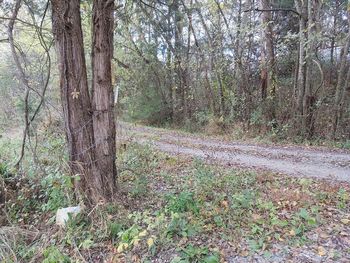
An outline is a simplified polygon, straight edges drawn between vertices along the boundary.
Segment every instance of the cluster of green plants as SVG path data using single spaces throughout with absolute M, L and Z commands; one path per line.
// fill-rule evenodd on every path
M 119 173 L 120 181 L 125 181 L 131 185 L 129 192 L 131 196 L 137 197 L 144 196 L 148 192 L 149 178 L 153 172 L 153 171 L 158 165 L 158 156 L 154 152 L 150 146 L 142 146 L 136 143 L 132 143 L 126 146 L 128 150 L 120 152 L 119 161 Z
M 262 179 L 254 172 L 229 170 L 211 166 L 200 160 L 195 160 L 185 165 L 182 177 L 167 171 L 165 167 L 177 165 L 177 159 L 157 153 L 151 147 L 131 143 L 118 155 L 119 179 L 120 191 L 125 193 L 126 203 L 111 203 L 95 207 L 92 211 L 85 211 L 77 216 L 70 218 L 64 231 L 56 230 L 49 243 L 38 243 L 29 246 L 26 242 L 18 242 L 17 247 L 13 249 L 18 254 L 18 258 L 28 261 L 38 253 L 43 261 L 49 263 L 73 261 L 92 250 L 108 246 L 115 253 L 131 260 L 137 254 L 142 256 L 142 262 L 149 262 L 171 250 L 168 260 L 173 263 L 210 263 L 221 262 L 221 252 L 209 241 L 209 237 L 215 237 L 228 242 L 239 241 L 249 249 L 250 254 L 263 251 L 268 252 L 273 243 L 280 242 L 286 245 L 299 246 L 308 243 L 308 233 L 323 224 L 320 207 L 311 201 L 296 202 L 274 199 L 270 192 L 275 189 L 294 187 L 301 193 L 320 202 L 329 202 L 337 208 L 347 212 L 349 205 L 349 193 L 344 187 L 333 193 L 314 189 L 312 179 L 275 179 L 269 175 Z M 50 218 L 45 222 L 49 228 L 54 224 L 54 214 L 57 209 L 75 203 L 73 192 L 72 178 L 66 175 L 60 165 L 56 165 L 50 160 L 44 171 L 40 172 L 40 179 L 35 176 L 37 170 L 33 167 L 27 171 L 26 180 L 19 184 L 15 194 L 6 204 L 6 211 L 13 224 L 31 224 L 39 226 L 43 218 Z M 17 171 L 12 171 L 8 163 L 2 163 L 0 170 L 2 178 L 12 178 Z M 172 190 L 157 191 L 157 183 L 167 185 Z M 54 140 L 52 148 L 58 142 Z

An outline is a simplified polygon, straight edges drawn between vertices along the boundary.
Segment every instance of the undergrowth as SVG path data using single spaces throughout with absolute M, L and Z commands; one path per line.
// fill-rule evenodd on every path
M 57 139 L 47 141 L 39 156 L 39 163 L 33 164 L 33 160 L 26 160 L 26 168 L 18 171 L 14 170 L 9 155 L 0 158 L 0 172 L 3 189 L 2 218 L 0 232 L 0 262 L 22 262 L 39 261 L 48 263 L 63 262 L 147 262 L 158 262 L 185 263 L 196 262 L 211 263 L 252 258 L 257 255 L 268 261 L 273 253 L 279 253 L 280 257 L 286 257 L 286 251 L 307 246 L 317 256 L 327 257 L 330 261 L 348 257 L 349 251 L 335 245 L 331 248 L 312 238 L 315 234 L 328 237 L 349 233 L 350 211 L 349 185 L 345 184 L 335 184 L 331 186 L 325 182 L 292 178 L 266 173 L 260 174 L 209 165 L 200 160 L 190 160 L 183 158 L 175 158 L 155 151 L 152 147 L 131 143 L 118 153 L 118 169 L 119 200 L 113 203 L 99 204 L 69 220 L 65 229 L 55 226 L 54 221 L 55 212 L 59 208 L 78 204 L 74 197 L 72 181 L 62 164 L 55 160 L 64 160 L 66 156 L 49 156 L 49 152 L 62 155 Z M 1 142 L 1 149 L 8 153 L 14 150 L 9 142 Z

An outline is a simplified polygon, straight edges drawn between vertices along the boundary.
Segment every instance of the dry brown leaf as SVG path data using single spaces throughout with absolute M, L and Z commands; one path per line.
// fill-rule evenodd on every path
M 318 254 L 321 256 L 325 256 L 326 255 L 326 251 L 324 247 L 320 246 L 318 248 Z

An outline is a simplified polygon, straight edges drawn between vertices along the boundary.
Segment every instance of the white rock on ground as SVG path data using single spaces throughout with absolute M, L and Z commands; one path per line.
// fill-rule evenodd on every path
M 60 226 L 64 227 L 69 218 L 69 214 L 71 214 L 72 217 L 74 217 L 79 213 L 81 212 L 81 208 L 80 206 L 76 206 L 74 207 L 70 207 L 58 209 L 56 215 L 56 224 Z

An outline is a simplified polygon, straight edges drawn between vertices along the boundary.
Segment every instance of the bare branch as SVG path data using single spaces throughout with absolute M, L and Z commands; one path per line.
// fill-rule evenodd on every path
M 293 9 L 286 8 L 282 8 L 266 9 L 253 8 L 245 10 L 242 12 L 249 12 L 253 11 L 262 12 L 291 12 L 299 16 L 300 18 L 301 16 L 301 14 L 300 13 Z

